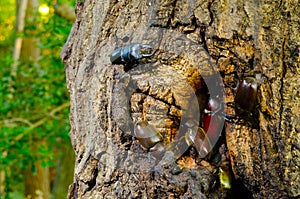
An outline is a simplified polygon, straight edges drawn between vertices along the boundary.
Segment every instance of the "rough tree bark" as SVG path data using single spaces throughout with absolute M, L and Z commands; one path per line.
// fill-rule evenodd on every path
M 71 112 L 70 119 L 72 127 L 70 134 L 76 155 L 74 182 L 69 189 L 69 198 L 220 198 L 241 196 L 251 198 L 296 198 L 300 196 L 300 179 L 299 175 L 300 155 L 300 136 L 299 111 L 300 107 L 299 26 L 299 7 L 296 1 L 246 1 L 156 0 L 143 1 L 131 0 L 114 1 L 77 0 L 76 13 L 76 21 L 62 53 L 62 58 L 66 66 L 67 83 L 71 98 Z M 160 161 L 142 149 L 132 134 L 132 121 L 146 119 L 164 134 L 164 142 L 171 142 L 178 130 L 181 116 L 185 108 L 189 112 L 189 87 L 193 89 L 199 102 L 199 109 L 202 114 L 207 95 L 201 78 L 213 80 L 214 70 L 219 71 L 226 86 L 226 102 L 233 101 L 236 82 L 246 76 L 263 75 L 263 81 L 259 88 L 258 107 L 246 120 L 233 123 L 226 122 L 223 134 L 209 157 L 201 160 L 192 148 L 179 160 L 175 162 L 173 153 L 168 151 Z M 109 59 L 110 53 L 117 47 L 126 45 L 132 43 L 144 43 L 154 45 L 155 53 L 152 59 L 144 64 L 139 64 L 131 70 L 125 72 L 123 65 L 112 65 Z M 234 175 L 231 190 L 222 189 L 219 178 L 223 162 L 229 163 Z M 227 106 L 226 113 L 234 113 L 233 109 Z M 127 102 L 126 93 L 132 95 Z M 131 114 L 126 113 L 129 106 Z

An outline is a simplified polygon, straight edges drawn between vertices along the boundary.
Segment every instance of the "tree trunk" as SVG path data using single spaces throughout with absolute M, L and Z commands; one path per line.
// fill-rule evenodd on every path
M 29 165 L 27 169 L 24 173 L 25 196 L 36 199 L 48 199 L 50 194 L 50 185 L 49 168 L 41 166 L 41 161 L 39 161 L 34 163 L 34 165 Z M 19 58 L 23 63 L 30 64 L 35 63 L 38 61 L 40 54 L 40 50 L 37 46 L 39 40 L 36 36 L 37 32 L 31 28 L 26 34 L 31 35 L 31 37 L 26 37 L 22 39 L 22 47 L 20 53 L 21 53 Z M 31 26 L 31 25 L 37 29 L 40 28 L 35 24 L 30 24 L 30 18 L 37 16 L 37 13 L 39 4 L 38 0 L 28 0 L 27 4 L 26 17 L 27 22 L 26 26 Z M 47 144 L 44 141 L 40 140 L 39 141 L 35 141 L 31 143 L 31 147 L 35 152 L 39 146 Z M 34 168 L 34 173 L 32 169 L 32 168 Z M 37 20 L 32 20 L 35 21 Z
M 72 181 L 72 176 L 74 172 L 74 169 L 69 167 L 73 164 L 75 160 L 74 156 L 74 152 L 72 148 L 71 143 L 61 142 L 58 149 L 59 149 L 57 153 L 58 158 L 58 162 L 56 167 L 54 171 L 56 175 L 53 184 L 52 192 L 53 198 L 58 199 L 65 199 L 67 195 L 68 190 L 68 186 Z
M 17 11 L 16 18 L 16 33 L 19 34 L 23 33 L 25 24 L 25 19 L 28 1 L 29 0 L 20 0 L 16 2 Z M 11 69 L 11 75 L 12 77 L 16 77 L 17 73 L 17 67 L 21 52 L 23 39 L 22 37 L 18 36 L 15 41 L 13 56 L 14 62 Z
M 112 1 L 77 0 L 76 9 L 76 21 L 61 56 L 65 63 L 68 87 L 71 99 L 71 112 L 70 119 L 72 127 L 70 135 L 76 156 L 76 163 L 73 183 L 69 189 L 69 198 L 228 198 L 241 197 L 270 198 L 299 197 L 300 176 L 299 171 L 300 160 L 299 151 L 300 128 L 299 119 L 300 96 L 298 88 L 300 84 L 299 50 L 299 5 L 294 1 L 269 2 L 243 1 L 183 1 L 177 0 L 155 1 Z M 200 158 L 195 148 L 188 148 L 176 157 L 177 150 L 168 150 L 159 157 L 143 149 L 133 134 L 133 126 L 137 121 L 146 120 L 163 134 L 163 144 L 174 143 L 180 138 L 184 121 L 198 116 L 200 127 L 203 121 L 205 105 L 210 96 L 223 95 L 222 82 L 224 82 L 226 95 L 224 102 L 227 114 L 234 114 L 234 109 L 226 104 L 234 100 L 236 82 L 247 76 L 262 76 L 258 92 L 258 107 L 244 118 L 225 123 L 225 128 L 214 148 L 205 158 Z M 154 46 L 154 55 L 132 66 L 112 65 L 109 58 L 111 53 L 118 47 L 133 43 L 148 44 Z M 224 175 L 233 180 L 224 180 Z M 230 187 L 224 185 L 231 182 Z
M 50 198 L 50 188 L 49 173 L 49 169 L 47 168 L 42 167 L 41 162 L 39 161 L 34 164 L 35 172 L 32 171 L 30 167 L 24 172 L 24 176 L 25 178 L 24 182 L 25 186 L 25 197 L 27 198 L 40 199 L 46 199 Z

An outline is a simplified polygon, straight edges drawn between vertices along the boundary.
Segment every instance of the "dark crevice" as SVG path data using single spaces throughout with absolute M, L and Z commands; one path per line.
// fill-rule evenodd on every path
M 248 199 L 253 199 L 252 193 L 248 190 L 240 180 L 233 180 L 232 185 L 232 187 L 230 191 L 229 191 L 227 196 L 226 199 L 241 199 L 239 198 Z
M 174 19 L 175 15 L 176 8 L 177 0 L 174 0 L 173 4 L 172 2 L 172 11 L 171 11 L 167 25 L 167 27 L 170 27 L 173 19 Z
M 172 94 L 173 103 L 170 103 L 163 99 L 159 98 L 156 98 L 158 97 L 150 94 L 149 95 L 150 86 L 149 88 L 146 92 L 142 92 L 140 89 L 136 89 L 136 92 L 134 93 L 140 93 L 146 95 L 144 96 L 149 96 L 156 100 L 165 104 L 171 107 L 172 106 L 173 106 L 178 109 L 181 110 L 181 107 L 177 105 L 176 105 L 174 96 Z
M 206 36 L 205 31 L 206 33 L 206 27 L 205 26 L 201 26 L 200 29 L 200 36 L 203 42 L 203 47 L 206 51 L 208 54 L 209 52 L 206 40 Z
M 249 66 L 250 69 L 254 69 L 254 60 L 255 58 L 253 53 L 251 58 L 250 58 L 248 62 Z
M 288 116 L 285 112 L 289 112 L 286 106 L 284 106 L 284 88 L 285 82 L 284 82 L 287 72 L 287 67 L 288 67 L 285 62 L 286 56 L 286 49 L 285 47 L 287 39 L 288 36 L 283 36 L 283 40 L 281 44 L 280 60 L 282 64 L 282 72 L 280 78 L 280 84 L 279 93 L 280 97 L 279 114 L 279 122 L 278 126 L 277 131 L 272 131 L 270 132 L 275 132 L 279 133 L 277 134 L 279 138 L 275 138 L 275 140 L 282 140 L 282 136 L 279 132 L 283 130 L 285 127 L 288 132 L 289 132 L 287 125 L 290 123 L 289 120 Z M 283 142 L 277 141 L 274 147 L 276 147 L 276 151 L 278 152 L 276 163 L 279 163 L 279 170 L 283 170 L 284 168 L 282 162 L 286 162 L 285 161 L 283 157 L 285 153 L 284 150 Z M 277 172 L 278 175 L 281 181 L 285 181 L 283 172 Z M 282 33 L 282 35 L 285 35 L 286 29 L 286 21 L 284 21 Z
M 280 116 L 280 121 L 284 120 L 283 119 L 282 117 L 283 115 L 283 107 L 282 102 L 284 97 L 283 94 L 284 78 L 284 77 L 286 73 L 286 67 L 284 62 L 285 56 L 285 51 L 284 53 L 285 49 L 284 47 L 285 45 L 285 40 L 284 40 L 281 47 L 282 53 L 281 53 L 282 69 L 282 76 L 280 78 L 280 87 L 279 92 L 281 101 L 279 114 Z M 281 128 L 281 121 L 279 124 L 279 131 Z
M 214 21 L 214 18 L 213 13 L 211 9 L 212 9 L 212 5 L 214 1 L 210 1 L 208 4 L 208 10 L 210 15 L 210 19 L 209 26 L 211 26 Z
M 85 189 L 87 190 L 85 190 L 83 196 L 86 192 L 90 191 L 95 187 L 96 183 L 96 179 L 98 175 L 98 168 L 94 168 L 96 169 L 94 170 L 92 176 L 93 174 L 93 178 L 89 181 L 88 180 L 85 184 L 89 185 L 87 186 L 89 187 Z
M 79 165 L 84 155 L 84 153 L 81 153 L 79 156 L 78 160 L 77 161 L 77 162 Z

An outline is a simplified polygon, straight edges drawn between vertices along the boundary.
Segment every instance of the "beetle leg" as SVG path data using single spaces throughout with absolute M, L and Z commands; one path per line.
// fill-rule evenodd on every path
M 235 108 L 235 102 L 227 102 L 226 105 L 230 107 Z
M 224 117 L 225 121 L 229 122 L 230 123 L 235 123 L 234 119 L 238 118 L 235 116 L 237 115 L 229 114 L 224 114 Z

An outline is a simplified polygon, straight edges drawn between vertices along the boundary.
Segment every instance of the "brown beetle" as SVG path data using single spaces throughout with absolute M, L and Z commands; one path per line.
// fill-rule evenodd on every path
M 234 100 L 235 106 L 235 110 L 237 115 L 242 115 L 251 113 L 254 109 L 256 105 L 257 99 L 258 85 L 258 81 L 256 78 L 250 77 L 246 77 L 238 84 L 237 91 Z
M 157 129 L 151 125 L 146 121 L 141 121 L 136 123 L 134 133 L 139 142 L 144 148 L 148 150 L 156 145 L 157 143 L 162 142 L 163 139 L 161 135 Z
M 177 140 L 173 143 L 168 144 L 164 144 L 162 141 L 163 139 L 161 135 L 157 129 L 156 129 L 146 121 L 139 121 L 135 126 L 135 135 L 139 141 L 140 144 L 146 149 L 150 151 L 155 151 L 160 153 L 166 150 L 171 150 L 174 154 L 177 159 L 181 157 L 186 151 L 190 146 L 194 146 L 198 152 L 200 158 L 203 158 L 211 151 L 212 147 L 210 139 L 205 132 L 201 127 L 197 127 L 193 125 L 187 124 L 187 130 L 184 135 Z

